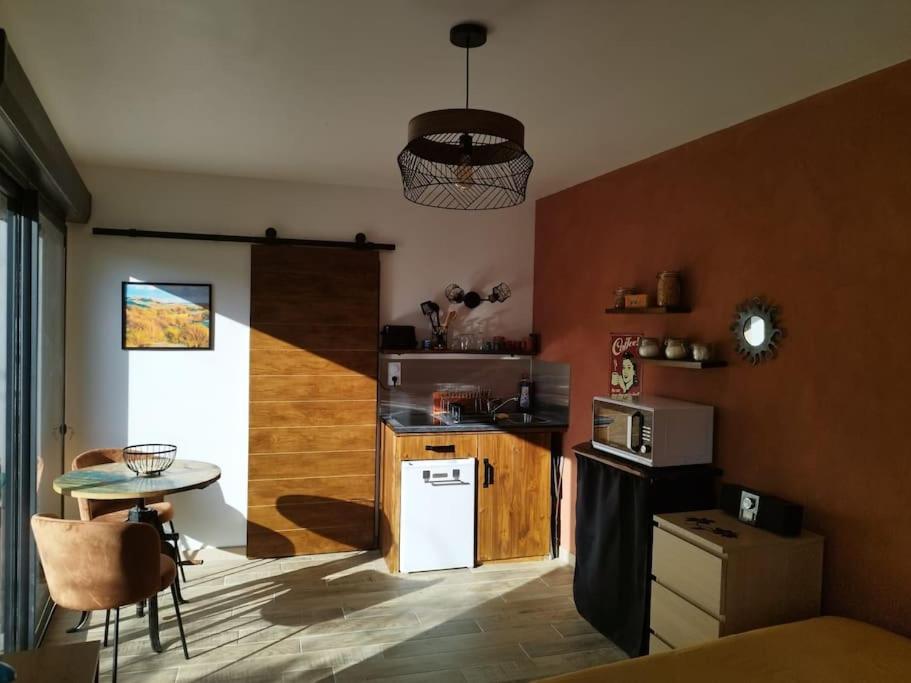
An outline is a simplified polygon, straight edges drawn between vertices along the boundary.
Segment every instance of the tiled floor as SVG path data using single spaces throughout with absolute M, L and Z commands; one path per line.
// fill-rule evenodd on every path
M 625 655 L 578 616 L 571 599 L 572 569 L 558 561 L 490 565 L 478 569 L 390 576 L 375 552 L 278 560 L 223 560 L 189 568 L 184 592 L 190 602 L 182 608 L 191 658 L 183 659 L 168 592 L 160 594 L 163 654 L 155 654 L 149 645 L 145 621 L 136 617 L 134 607 L 122 609 L 119 681 L 128 682 L 223 681 L 435 681 L 502 681 L 529 680 L 621 659 Z M 47 643 L 102 638 L 104 612 L 94 613 L 88 631 L 70 636 L 63 631 L 74 623 L 78 615 L 58 609 Z M 112 648 L 102 650 L 102 680 L 109 680 Z

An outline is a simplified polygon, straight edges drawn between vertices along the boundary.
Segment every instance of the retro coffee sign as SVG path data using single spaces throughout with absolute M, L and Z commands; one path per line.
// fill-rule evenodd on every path
M 613 397 L 636 397 L 641 394 L 642 378 L 642 365 L 638 349 L 641 334 L 612 334 L 610 340 L 611 385 L 609 394 Z

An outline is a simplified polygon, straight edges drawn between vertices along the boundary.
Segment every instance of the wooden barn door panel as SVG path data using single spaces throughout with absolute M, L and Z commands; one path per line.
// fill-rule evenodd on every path
M 377 252 L 261 245 L 251 247 L 250 404 L 247 553 L 251 557 L 272 557 L 375 548 L 374 530 L 377 372 L 376 336 L 378 327 L 379 263 Z

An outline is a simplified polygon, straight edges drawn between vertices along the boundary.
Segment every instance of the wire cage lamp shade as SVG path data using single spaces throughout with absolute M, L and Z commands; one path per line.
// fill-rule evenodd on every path
M 470 49 L 486 43 L 486 28 L 476 24 L 459 24 L 450 31 L 450 39 L 453 44 L 466 49 L 466 103 L 464 108 L 430 111 L 412 118 L 408 127 L 408 142 L 397 158 L 405 197 L 412 202 L 431 207 L 466 210 L 498 209 L 518 205 L 525 200 L 527 185 L 533 166 L 533 160 L 524 148 L 524 125 L 515 118 L 497 112 L 468 108 L 468 54 Z

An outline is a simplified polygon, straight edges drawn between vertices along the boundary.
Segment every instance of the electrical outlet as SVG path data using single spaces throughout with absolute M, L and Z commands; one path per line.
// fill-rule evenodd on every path
M 392 387 L 400 386 L 402 383 L 401 362 L 389 362 L 387 365 L 387 386 Z

